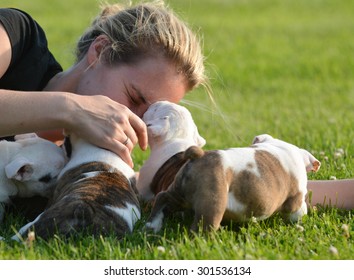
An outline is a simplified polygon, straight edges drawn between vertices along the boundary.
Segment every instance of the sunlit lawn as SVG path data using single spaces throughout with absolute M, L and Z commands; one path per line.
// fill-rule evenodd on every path
M 243 146 L 248 145 L 256 134 L 267 133 L 307 149 L 322 161 L 321 172 L 309 176 L 312 180 L 354 177 L 354 129 L 354 35 L 353 1 L 262 0 L 248 1 L 209 0 L 203 1 L 177 0 L 168 2 L 196 30 L 202 34 L 207 67 L 210 77 L 217 108 L 213 107 L 204 90 L 200 89 L 188 94 L 184 103 L 192 112 L 200 132 L 207 139 L 207 149 Z M 287 224 L 278 215 L 263 222 L 242 224 L 224 228 L 207 236 L 202 235 L 190 236 L 180 217 L 175 217 L 168 220 L 164 231 L 157 235 L 151 235 L 142 230 L 148 211 L 144 215 L 133 235 L 119 241 L 113 236 L 96 239 L 85 235 L 67 242 L 57 237 L 47 242 L 36 240 L 30 245 L 0 242 L 0 259 L 352 259 L 354 254 L 353 242 L 354 224 L 352 220 L 353 211 L 343 211 L 333 208 L 316 207 L 297 225 Z M 48 5 L 45 0 L 19 1 L 3 0 L 1 6 L 11 4 L 26 10 L 37 18 L 47 32 L 51 50 L 66 69 L 72 64 L 75 42 L 98 10 L 95 0 L 63 1 L 57 0 Z M 8 217 L 0 229 L 0 236 L 8 237 L 25 222 L 18 217 Z M 148 156 L 137 148 L 134 152 L 135 165 L 137 170 Z M 339 157 L 334 154 L 339 147 L 345 153 Z M 343 230 L 343 225 L 348 225 L 348 230 Z M 333 253 L 333 246 L 339 253 Z

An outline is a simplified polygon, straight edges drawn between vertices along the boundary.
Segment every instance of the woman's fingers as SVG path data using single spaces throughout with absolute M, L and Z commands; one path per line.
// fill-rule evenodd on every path
M 133 139 L 132 141 L 131 138 L 125 134 L 124 133 L 125 137 L 125 140 L 123 141 L 119 141 L 121 144 L 128 148 L 129 152 L 131 152 L 132 151 L 134 147 L 137 142 L 135 139 L 135 143 Z M 136 139 L 136 136 L 135 137 Z
M 119 141 L 114 139 L 111 140 L 114 140 L 110 143 L 108 145 L 107 149 L 108 149 L 115 153 L 119 156 L 121 157 L 121 159 L 131 167 L 133 168 L 134 165 L 131 156 L 131 150 L 126 146 L 130 144 L 125 145 Z M 132 145 L 131 143 L 130 145 Z
M 132 114 L 129 118 L 129 122 L 134 131 L 134 135 L 127 135 L 134 145 L 138 144 L 136 143 L 138 142 L 140 147 L 142 150 L 146 150 L 148 145 L 148 141 L 147 130 L 145 123 L 138 116 L 133 113 Z

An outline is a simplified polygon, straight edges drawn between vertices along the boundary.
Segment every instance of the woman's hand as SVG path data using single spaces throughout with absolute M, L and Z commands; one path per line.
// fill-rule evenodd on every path
M 85 139 L 95 145 L 109 150 L 119 155 L 128 165 L 133 166 L 133 162 L 130 153 L 138 142 L 141 149 L 146 150 L 148 143 L 146 125 L 141 119 L 125 106 L 118 103 L 105 96 L 89 96 L 69 95 L 69 99 L 74 102 L 68 102 L 70 115 L 68 115 L 68 124 L 66 129 Z

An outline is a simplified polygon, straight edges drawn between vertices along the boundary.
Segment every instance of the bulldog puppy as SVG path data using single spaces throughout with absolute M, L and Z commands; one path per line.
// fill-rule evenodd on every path
M 202 220 L 203 230 L 218 229 L 222 220 L 228 221 L 232 220 L 238 222 L 246 221 L 254 217 L 259 220 L 266 219 L 276 212 L 280 212 L 287 216 L 291 221 L 298 221 L 307 211 L 305 197 L 307 190 L 307 171 L 318 171 L 321 163 L 307 151 L 285 142 L 274 138 L 269 135 L 265 134 L 256 136 L 251 147 L 241 148 L 233 148 L 224 150 L 204 151 L 197 147 L 192 147 L 187 150 L 184 155 L 189 160 L 176 176 L 174 181 L 167 191 L 162 192 L 157 195 L 152 211 L 147 223 L 146 227 L 156 232 L 160 230 L 164 215 L 170 212 L 188 209 L 193 209 L 195 217 L 190 230 L 197 231 L 198 223 Z
M 67 164 L 59 175 L 58 182 L 48 208 L 32 222 L 21 228 L 18 234 L 11 238 L 17 241 L 33 227 L 36 235 L 47 239 L 58 233 L 66 237 L 79 232 L 87 232 L 96 235 L 101 234 L 106 235 L 114 231 L 119 238 L 128 233 L 132 232 L 134 225 L 141 215 L 135 184 L 135 172 L 117 155 L 109 151 L 93 146 L 72 134 L 64 143 L 69 159 Z
M 49 197 L 53 191 L 57 177 L 66 163 L 66 158 L 62 149 L 53 143 L 39 137 L 35 134 L 30 134 L 17 135 L 14 142 L 4 140 L 0 142 L 0 224 L 4 216 L 5 208 L 4 206 L 10 202 L 12 197 L 31 197 L 37 195 L 45 197 Z
M 160 101 L 151 105 L 144 115 L 143 119 L 147 126 L 149 145 L 151 153 L 149 157 L 139 171 L 139 176 L 137 184 L 137 188 L 142 199 L 146 201 L 153 199 L 155 195 L 161 191 L 166 189 L 172 182 L 176 173 L 186 161 L 183 156 L 183 152 L 188 148 L 192 146 L 196 146 L 201 147 L 205 145 L 206 141 L 199 135 L 198 130 L 189 111 L 185 107 L 165 101 Z

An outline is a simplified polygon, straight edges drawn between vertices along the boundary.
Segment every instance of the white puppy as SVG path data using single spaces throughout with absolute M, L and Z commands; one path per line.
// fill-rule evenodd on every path
M 0 141 L 0 223 L 4 215 L 4 204 L 9 203 L 10 197 L 14 196 L 23 197 L 30 197 L 36 195 L 47 197 L 52 193 L 55 181 L 58 175 L 66 163 L 65 155 L 62 149 L 53 143 L 44 139 L 40 138 L 34 133 L 15 136 L 16 142 L 4 141 Z
M 266 134 L 256 137 L 250 147 L 242 148 L 232 148 L 224 150 L 204 151 L 197 147 L 191 147 L 185 153 L 185 158 L 189 159 L 176 176 L 174 181 L 167 191 L 161 192 L 157 195 L 151 214 L 146 226 L 156 232 L 161 229 L 163 219 L 165 214 L 176 211 L 190 209 L 194 211 L 194 221 L 190 229 L 195 231 L 198 227 L 198 222 L 203 221 L 203 230 L 218 229 L 222 220 L 232 220 L 237 222 L 246 221 L 253 217 L 260 220 L 270 217 L 274 212 L 280 212 L 287 216 L 291 221 L 296 221 L 308 212 L 305 200 L 307 189 L 307 171 L 317 171 L 320 167 L 320 162 L 307 151 L 285 142 L 274 138 Z
M 147 126 L 149 142 L 151 152 L 149 157 L 140 170 L 137 186 L 139 193 L 144 200 L 150 200 L 159 192 L 166 189 L 173 179 L 176 173 L 185 162 L 181 157 L 184 151 L 191 146 L 196 146 L 201 147 L 205 145 L 206 141 L 199 135 L 198 130 L 189 111 L 185 107 L 165 101 L 160 101 L 151 105 L 144 115 L 143 119 Z

